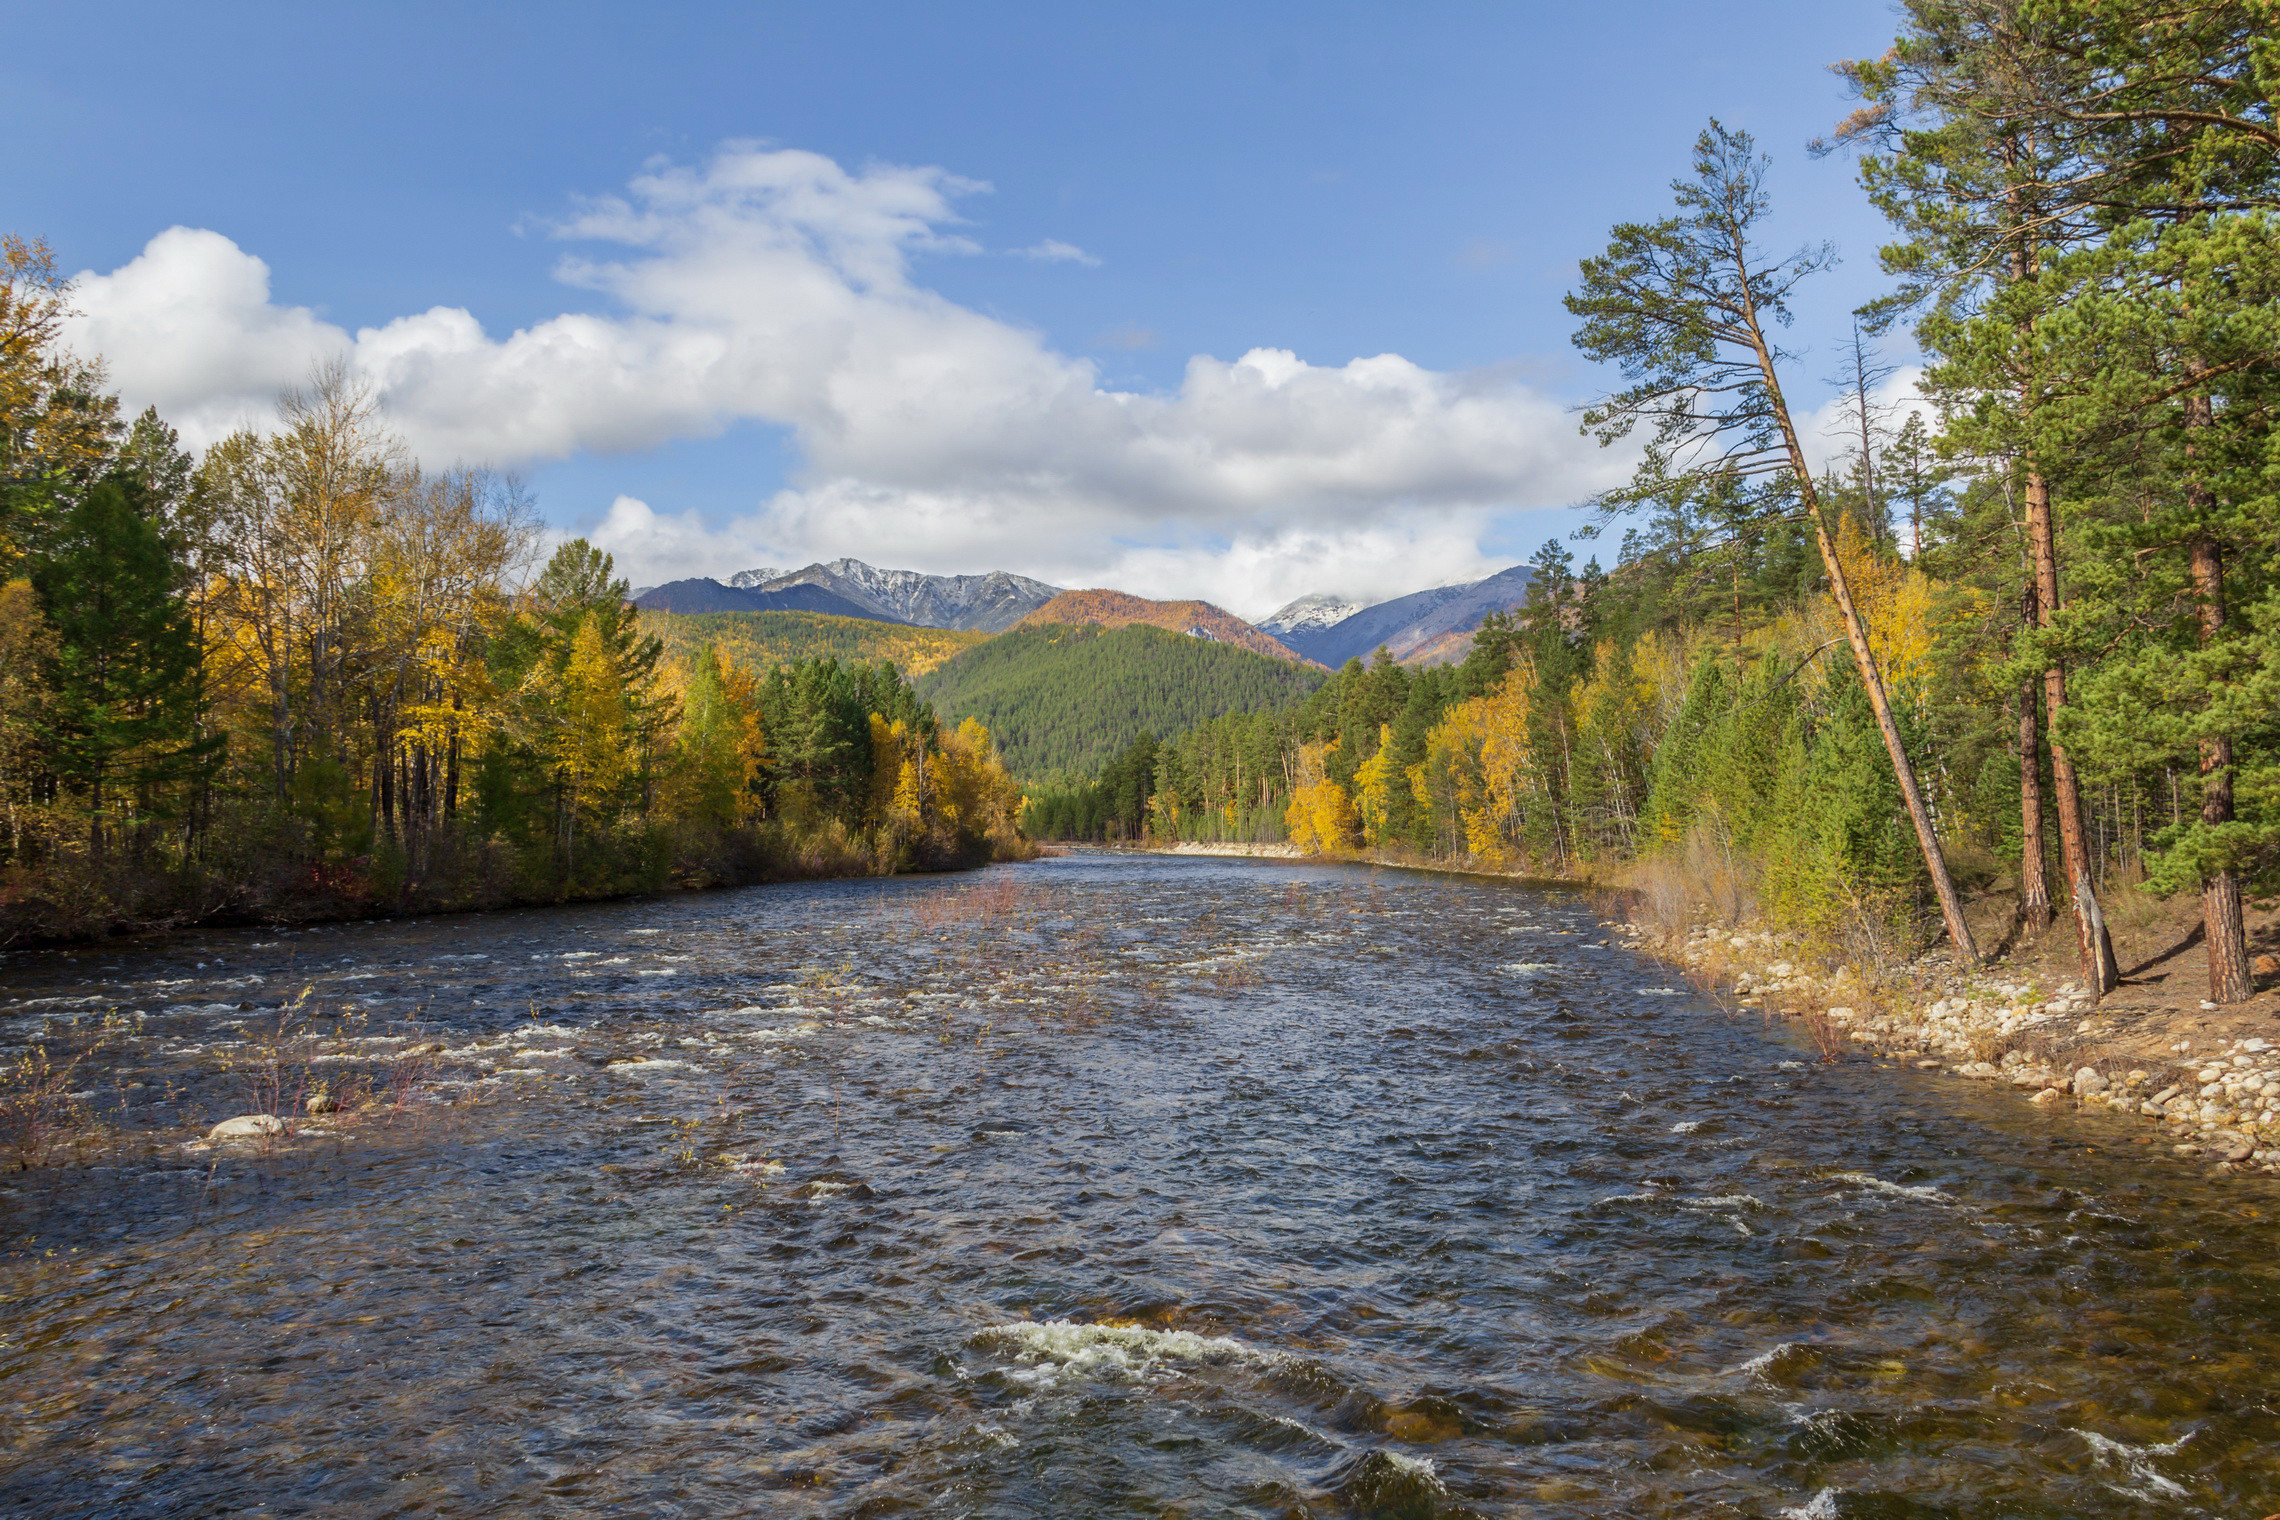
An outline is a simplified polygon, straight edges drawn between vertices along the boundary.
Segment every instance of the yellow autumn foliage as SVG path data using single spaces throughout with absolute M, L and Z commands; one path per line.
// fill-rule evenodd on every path
M 1490 867 L 1503 870 L 1524 854 L 1523 835 L 1530 809 L 1541 789 L 1529 731 L 1536 686 L 1534 667 L 1524 662 L 1512 669 L 1491 693 L 1453 705 L 1427 736 L 1425 761 L 1413 769 L 1411 781 L 1417 801 L 1437 820 L 1446 815 L 1461 834 L 1466 851 Z
M 1910 564 L 1877 553 L 1858 521 L 1848 513 L 1840 520 L 1836 541 L 1837 553 L 1866 632 L 1873 657 L 1889 688 L 1922 692 L 1932 677 L 1934 587 L 1930 580 Z
M 1353 848 L 1359 834 L 1359 820 L 1345 790 L 1326 775 L 1326 760 L 1337 744 L 1315 742 L 1300 745 L 1297 758 L 1297 783 L 1284 818 L 1290 839 L 1305 855 L 1335 854 Z

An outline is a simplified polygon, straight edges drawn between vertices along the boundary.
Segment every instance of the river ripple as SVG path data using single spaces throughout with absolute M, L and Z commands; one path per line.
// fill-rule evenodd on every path
M 139 1160 L 12 1175 L 0 1197 L 0 1513 L 29 1516 L 1434 1516 L 2262 1516 L 2280 1507 L 2274 1188 L 2148 1165 L 2132 1130 L 1865 1063 L 1823 1068 L 1754 1022 L 1728 1018 L 1607 938 L 1580 900 L 1504 883 L 1325 867 L 1083 855 L 968 877 L 781 887 L 597 907 L 236 935 L 108 953 L 13 955 L 0 969 L 0 1032 L 16 1043 L 114 1008 L 143 1014 L 92 1080 L 119 1123 L 154 1137 Z M 446 1047 L 403 1115 L 263 1148 L 184 1152 L 176 1123 L 242 1111 L 258 1081 L 259 1035 L 306 986 L 299 1070 L 348 1076 L 428 1042 Z

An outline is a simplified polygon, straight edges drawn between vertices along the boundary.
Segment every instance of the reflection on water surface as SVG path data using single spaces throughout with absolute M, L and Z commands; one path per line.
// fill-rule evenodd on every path
M 206 1154 L 168 1148 L 124 1165 L 14 1174 L 1 1194 L 0 1511 L 13 1515 L 1558 1516 L 2262 1516 L 2280 1507 L 2274 1188 L 2141 1165 L 2128 1131 L 1869 1066 L 1812 1067 L 1753 1023 L 1730 1021 L 1606 939 L 1579 901 L 1501 883 L 1300 866 L 1080 856 L 960 878 L 830 884 L 418 923 L 219 935 L 172 947 L 11 957 L 0 971 L 6 1040 L 116 1008 L 144 1014 L 97 1085 L 128 1127 L 239 1112 L 283 1005 L 312 987 L 294 1069 L 376 1074 L 428 1051 L 402 1120 Z

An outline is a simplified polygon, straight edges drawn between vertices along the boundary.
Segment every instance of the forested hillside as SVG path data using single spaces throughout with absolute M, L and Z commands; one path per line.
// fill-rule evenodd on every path
M 1200 601 L 1156 601 L 1117 591 L 1095 589 L 1062 592 L 1022 619 L 1017 627 L 1049 625 L 1086 625 L 1110 628 L 1146 626 L 1246 649 L 1256 653 L 1293 661 L 1304 658 L 1281 641 L 1219 607 Z
M 925 674 L 955 655 L 989 639 L 986 632 L 926 628 L 807 612 L 740 612 L 685 614 L 643 611 L 641 625 L 675 656 L 691 655 L 712 643 L 738 662 L 758 672 L 776 665 L 826 657 L 856 663 L 889 662 L 909 678 Z
M 1013 774 L 1028 780 L 1062 777 L 1089 778 L 1139 733 L 1174 733 L 1215 715 L 1282 706 L 1321 685 L 1323 672 L 1219 643 L 1142 626 L 1114 629 L 1052 625 L 1016 628 L 945 663 L 918 682 L 918 690 L 948 720 L 976 717 L 997 737 Z
M 1827 255 L 1767 247 L 1765 161 L 1748 137 L 1712 122 L 1668 199 L 1645 192 L 1568 297 L 1578 349 L 1622 378 L 1583 418 L 1602 442 L 1648 441 L 1636 478 L 1598 503 L 1622 539 L 1612 573 L 1547 546 L 1522 613 L 1484 628 L 1464 665 L 1441 671 L 1357 666 L 1286 716 L 1222 720 L 1122 755 L 1105 786 L 1068 794 L 1061 817 L 1092 833 L 1283 834 L 1312 850 L 1378 848 L 1548 871 L 1645 862 L 1725 916 L 1757 910 L 1876 958 L 1944 934 L 1963 961 L 1982 956 L 1963 904 L 1996 893 L 2029 935 L 2063 916 L 2094 992 L 2117 980 L 2101 900 L 2141 888 L 2198 902 L 2214 1003 L 2251 994 L 2242 897 L 2280 889 L 2280 130 L 2271 4 L 1947 6 L 1916 0 L 1890 53 L 1847 67 L 1863 105 L 1837 132 L 1895 233 L 1882 258 L 1898 279 L 1839 360 L 1848 382 L 1841 458 L 1816 470 L 1788 401 L 1807 363 L 1781 347 L 1788 303 Z M 1923 410 L 1879 405 L 1876 329 L 1906 322 L 1928 358 Z

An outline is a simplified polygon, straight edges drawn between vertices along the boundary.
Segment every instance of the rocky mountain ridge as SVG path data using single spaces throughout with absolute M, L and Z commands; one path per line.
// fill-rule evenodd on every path
M 1308 663 L 1303 655 L 1257 627 L 1212 604 L 1200 601 L 1156 601 L 1105 588 L 1062 592 L 1023 618 L 1018 626 L 1057 624 L 1119 628 L 1138 624 L 1244 648 L 1260 654 L 1297 663 Z
M 1308 657 L 1334 669 L 1350 658 L 1368 659 L 1383 646 L 1396 661 L 1407 663 L 1443 663 L 1453 652 L 1461 658 L 1461 646 L 1489 613 L 1513 611 L 1524 603 L 1533 572 L 1525 565 L 1512 567 L 1476 582 L 1431 588 L 1359 609 L 1334 623 L 1293 626 L 1279 633 L 1284 642 Z M 1333 604 L 1338 598 L 1320 595 L 1299 600 L 1275 615 L 1277 619 L 1304 603 Z
M 818 563 L 791 572 L 747 571 L 731 577 L 730 584 L 754 584 L 764 592 L 781 592 L 799 584 L 817 587 L 887 620 L 938 628 L 998 632 L 1010 627 L 1064 589 L 1005 571 L 949 576 L 906 570 L 883 569 L 850 557 Z M 747 577 L 767 577 L 748 583 Z
M 1313 593 L 1293 600 L 1255 625 L 1279 638 L 1287 634 L 1330 627 L 1367 608 L 1370 604 L 1362 600 L 1330 593 Z

